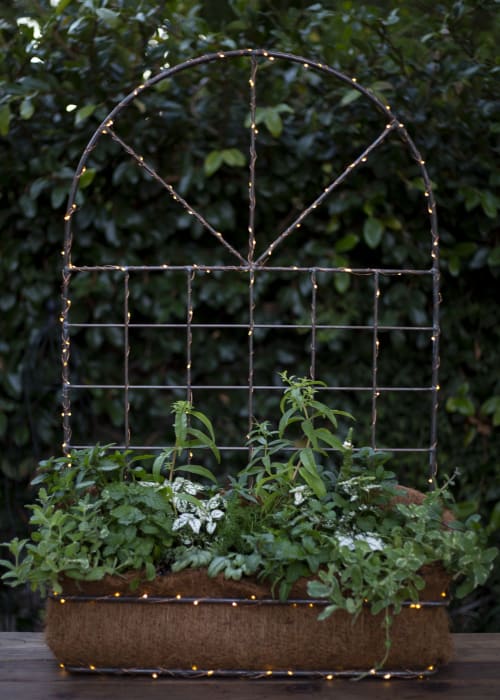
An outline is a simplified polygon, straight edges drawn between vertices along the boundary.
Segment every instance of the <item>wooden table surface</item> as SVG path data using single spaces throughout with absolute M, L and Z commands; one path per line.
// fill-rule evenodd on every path
M 434 697 L 467 700 L 500 699 L 500 634 L 453 634 L 455 650 L 454 660 L 431 677 L 420 680 L 368 680 L 357 682 L 346 680 L 283 680 L 273 679 L 251 680 L 221 679 L 178 679 L 123 676 L 87 675 L 70 674 L 60 669 L 44 642 L 42 633 L 0 633 L 0 699 L 5 700 L 155 700 L 167 698 L 171 700 L 210 700 L 217 698 L 224 700 L 258 700 L 265 699 L 280 700 L 304 697 L 356 700 L 362 698 L 401 700 L 419 700 L 426 697 Z

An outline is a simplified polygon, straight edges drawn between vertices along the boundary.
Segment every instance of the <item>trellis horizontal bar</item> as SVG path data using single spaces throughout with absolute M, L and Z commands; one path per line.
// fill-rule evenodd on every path
M 250 325 L 254 329 L 289 329 L 308 330 L 314 328 L 311 324 L 263 324 L 255 323 L 251 324 L 197 323 L 192 322 L 190 325 L 191 329 L 199 328 L 214 329 L 248 329 Z M 432 326 L 410 326 L 350 325 L 328 324 L 318 324 L 314 326 L 315 330 L 374 330 L 375 328 L 380 331 L 429 331 L 431 332 L 435 330 Z M 72 323 L 68 323 L 67 328 L 161 328 L 186 329 L 186 323 Z
M 310 598 L 292 598 L 284 600 L 269 598 L 242 598 L 220 597 L 166 596 L 150 596 L 146 594 L 133 596 L 129 595 L 69 595 L 50 593 L 49 597 L 64 604 L 68 602 L 104 602 L 114 604 L 126 603 L 145 604 L 168 604 L 177 605 L 188 604 L 197 606 L 203 604 L 240 606 L 286 606 L 327 607 L 332 602 L 324 599 Z M 433 601 L 404 601 L 401 606 L 410 608 L 437 607 L 449 607 L 448 599 Z
M 376 447 L 372 448 L 374 452 L 409 453 L 431 453 L 435 448 L 432 446 L 428 447 L 407 447 L 403 448 L 389 447 Z M 118 450 L 130 450 L 137 451 L 142 450 L 153 451 L 171 449 L 173 445 L 131 445 L 117 444 L 113 443 L 112 448 Z M 248 452 L 249 446 L 233 445 L 217 445 L 219 452 Z M 79 444 L 65 443 L 65 451 L 84 449 L 92 449 L 96 444 Z M 339 452 L 340 450 L 333 448 L 322 448 L 324 452 Z M 353 447 L 353 452 L 358 452 L 364 449 L 364 447 L 358 448 Z M 282 452 L 293 451 L 294 448 L 283 448 Z M 192 449 L 206 449 L 202 447 Z
M 75 384 L 67 383 L 67 387 L 73 389 L 116 389 L 143 390 L 152 389 L 156 390 L 160 389 L 167 390 L 186 390 L 189 385 L 183 385 L 163 384 L 159 385 L 105 384 Z M 192 384 L 188 387 L 193 390 L 243 390 L 248 391 L 250 387 L 239 385 L 198 385 Z M 435 387 L 377 387 L 376 392 L 430 392 L 435 390 Z M 373 392 L 373 387 L 336 386 L 320 387 L 317 390 L 330 391 L 358 391 Z M 252 385 L 253 391 L 276 391 L 283 392 L 283 387 L 270 385 Z
M 279 679 L 289 679 L 293 678 L 306 679 L 322 679 L 328 681 L 339 678 L 359 678 L 364 677 L 388 680 L 393 678 L 406 679 L 421 679 L 433 675 L 437 668 L 417 670 L 384 670 L 368 669 L 344 670 L 340 671 L 336 670 L 255 670 L 233 669 L 229 670 L 221 669 L 186 669 L 144 668 L 82 667 L 65 665 L 64 669 L 71 673 L 119 675 L 148 675 L 154 679 L 162 676 L 181 679 L 238 678 L 250 680 Z
M 184 266 L 170 265 L 140 265 L 120 266 L 112 265 L 78 266 L 72 265 L 66 268 L 64 272 L 102 272 L 119 271 L 123 272 L 146 271 L 166 271 L 215 272 L 219 271 L 224 272 L 232 271 L 239 272 L 301 272 L 309 273 L 314 272 L 337 273 L 343 272 L 361 275 L 371 275 L 377 273 L 381 275 L 393 275 L 397 276 L 408 275 L 434 275 L 434 269 L 353 268 L 339 267 L 314 267 L 270 266 L 260 267 L 256 265 L 232 265 L 228 266 L 220 265 L 188 265 Z

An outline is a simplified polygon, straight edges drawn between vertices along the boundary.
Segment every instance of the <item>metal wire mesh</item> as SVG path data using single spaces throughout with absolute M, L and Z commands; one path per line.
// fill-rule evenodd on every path
M 62 326 L 62 385 L 63 451 L 89 446 L 84 442 L 72 444 L 72 408 L 75 394 L 80 391 L 106 389 L 121 392 L 123 407 L 123 424 L 121 449 L 148 450 L 166 445 L 133 444 L 130 405 L 131 393 L 138 390 L 157 392 L 169 390 L 182 391 L 188 400 L 195 401 L 197 392 L 218 390 L 243 392 L 246 396 L 249 429 L 252 423 L 256 394 L 281 391 L 280 387 L 257 380 L 255 361 L 257 349 L 255 339 L 256 331 L 277 332 L 283 330 L 307 332 L 310 336 L 308 365 L 311 379 L 317 376 L 318 333 L 325 331 L 363 332 L 371 335 L 371 381 L 357 386 L 348 385 L 326 386 L 327 391 L 360 393 L 370 397 L 371 429 L 370 441 L 373 449 L 378 449 L 378 409 L 380 397 L 389 392 L 411 392 L 430 396 L 429 436 L 427 445 L 383 446 L 392 452 L 427 453 L 429 461 L 429 482 L 433 483 L 436 471 L 439 346 L 439 247 L 435 201 L 429 176 L 422 157 L 403 124 L 379 98 L 352 78 L 327 65 L 283 52 L 260 49 L 243 49 L 216 53 L 195 58 L 163 71 L 137 87 L 112 110 L 93 135 L 83 153 L 74 176 L 65 217 L 65 229 L 61 320 Z M 115 126 L 116 117 L 146 91 L 156 85 L 196 66 L 242 58 L 248 59 L 248 104 L 250 115 L 248 194 L 248 235 L 246 251 L 241 252 L 170 184 L 148 160 L 135 150 Z M 258 145 L 256 118 L 259 71 L 263 65 L 274 61 L 292 62 L 321 75 L 328 75 L 360 92 L 382 116 L 382 126 L 378 135 L 258 254 L 257 247 L 259 232 L 256 226 L 256 212 L 258 208 L 258 184 L 256 176 Z M 396 135 L 417 164 L 425 187 L 424 195 L 429 218 L 429 266 L 424 268 L 366 267 L 272 265 L 276 250 L 286 245 L 307 218 L 318 208 L 371 157 L 375 155 L 378 148 Z M 72 261 L 74 231 L 72 221 L 77 209 L 77 195 L 81 178 L 91 154 L 101 139 L 110 139 L 173 200 L 181 213 L 187 213 L 225 249 L 232 264 L 75 265 Z M 133 334 L 137 329 L 174 329 L 185 334 L 185 365 L 184 380 L 176 383 L 136 384 L 131 380 L 129 362 Z M 123 334 L 123 381 L 111 383 L 72 383 L 69 368 L 73 331 L 86 328 L 119 329 Z M 229 385 L 194 381 L 192 369 L 193 352 L 196 344 L 195 335 L 200 329 L 215 329 L 246 333 L 246 371 L 239 381 Z M 389 386 L 379 382 L 380 336 L 389 330 L 425 334 L 430 340 L 430 382 L 424 385 Z M 185 278 L 185 320 L 181 322 L 134 322 L 130 309 L 130 288 L 136 274 L 153 272 L 163 275 L 182 274 Z M 196 322 L 193 286 L 206 273 L 238 273 L 246 277 L 248 318 L 225 322 Z M 285 323 L 278 317 L 265 322 L 257 315 L 258 299 L 255 290 L 261 276 L 281 273 L 308 275 L 310 292 L 310 318 L 304 323 Z M 70 294 L 75 277 L 88 273 L 118 274 L 122 277 L 123 295 L 122 318 L 116 322 L 77 322 L 72 319 Z M 318 317 L 318 294 L 321 289 L 320 279 L 330 279 L 339 273 L 369 278 L 371 285 L 370 321 L 358 324 L 326 323 Z M 397 277 L 405 279 L 428 277 L 431 281 L 431 321 L 423 324 L 388 324 L 381 321 L 380 310 L 381 283 Z M 222 450 L 245 451 L 243 434 L 240 443 L 220 446 Z

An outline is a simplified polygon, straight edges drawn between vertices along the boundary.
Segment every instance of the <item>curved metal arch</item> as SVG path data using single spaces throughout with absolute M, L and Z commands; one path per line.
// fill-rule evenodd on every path
M 275 249 L 299 227 L 304 219 L 326 199 L 391 133 L 395 132 L 406 146 L 419 168 L 423 182 L 431 233 L 431 266 L 429 272 L 432 276 L 432 374 L 430 391 L 432 395 L 430 446 L 426 450 L 410 449 L 406 451 L 425 451 L 429 453 L 429 483 L 434 484 L 436 470 L 439 346 L 439 305 L 440 301 L 439 280 L 439 244 L 435 198 L 425 162 L 406 129 L 388 105 L 381 101 L 373 92 L 359 84 L 357 80 L 326 64 L 300 56 L 270 49 L 246 49 L 221 51 L 193 58 L 166 69 L 137 86 L 111 110 L 95 131 L 83 152 L 75 172 L 70 191 L 65 216 L 63 260 L 62 313 L 62 359 L 63 451 L 67 452 L 71 447 L 71 416 L 69 367 L 70 343 L 68 316 L 70 307 L 69 288 L 72 271 L 94 269 L 119 269 L 124 272 L 125 286 L 125 307 L 128 308 L 128 288 L 129 270 L 146 268 L 115 266 L 75 267 L 71 261 L 72 238 L 72 218 L 78 208 L 76 202 L 80 179 L 85 170 L 88 158 L 102 136 L 109 136 L 116 142 L 168 191 L 171 197 L 198 220 L 237 259 L 237 263 L 224 269 L 249 271 L 250 306 L 252 310 L 255 271 L 264 267 Z M 205 64 L 240 57 L 248 57 L 251 63 L 250 78 L 250 106 L 252 121 L 250 132 L 249 237 L 247 257 L 243 256 L 226 241 L 222 233 L 218 231 L 181 196 L 114 131 L 113 126 L 114 119 L 142 93 L 160 82 L 188 69 Z M 379 135 L 312 203 L 254 260 L 255 245 L 254 218 L 256 204 L 255 189 L 256 131 L 254 122 L 256 105 L 255 81 L 258 64 L 257 59 L 290 61 L 317 72 L 334 77 L 359 92 L 370 101 L 384 119 L 384 129 Z M 379 274 L 400 274 L 399 270 L 365 269 L 356 272 L 372 274 L 375 288 L 372 384 L 372 434 L 375 447 L 376 401 L 379 393 L 376 380 L 378 345 L 377 339 L 379 280 Z M 249 377 L 249 419 L 251 414 L 253 383 Z M 310 268 L 313 290 L 316 272 L 322 268 Z M 128 383 L 125 378 L 124 385 L 126 405 L 128 401 Z M 125 342 L 128 343 L 128 323 L 124 320 Z M 252 374 L 252 344 L 249 348 L 250 367 L 249 374 Z M 188 397 L 192 390 L 188 363 Z M 125 355 L 125 375 L 128 371 L 127 349 Z M 197 271 L 195 265 L 181 268 Z M 355 272 L 345 267 L 335 271 Z M 125 432 L 130 433 L 127 416 Z M 249 334 L 252 337 L 253 327 L 251 319 Z M 190 333 L 188 312 L 187 328 Z M 405 270 L 409 274 L 418 271 Z M 313 352 L 315 340 L 313 336 L 312 346 Z M 129 437 L 124 442 L 128 447 Z

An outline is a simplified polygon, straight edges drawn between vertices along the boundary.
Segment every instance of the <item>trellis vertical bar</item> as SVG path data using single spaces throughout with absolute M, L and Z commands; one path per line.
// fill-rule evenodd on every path
M 129 271 L 125 268 L 124 281 L 124 443 L 127 448 L 130 444 L 131 437 L 130 422 L 129 371 L 130 343 L 129 335 L 130 313 L 129 305 L 130 289 L 129 285 L 130 277 Z
M 187 307 L 186 330 L 186 387 L 187 393 L 186 400 L 191 403 L 193 402 L 192 383 L 192 324 L 193 314 L 192 291 L 192 283 L 196 273 L 191 267 L 187 271 Z
M 428 197 L 428 211 L 431 221 L 432 248 L 431 253 L 432 260 L 433 300 L 432 323 L 433 327 L 432 338 L 432 376 L 431 380 L 432 392 L 431 426 L 430 437 L 429 472 L 429 482 L 434 488 L 437 474 L 437 418 L 439 398 L 439 376 L 440 357 L 439 352 L 440 330 L 439 308 L 441 299 L 440 289 L 439 244 L 436 209 L 434 197 L 429 182 Z
M 69 333 L 68 320 L 68 316 L 70 305 L 70 301 L 68 297 L 71 274 L 66 264 L 63 271 L 62 300 L 62 307 L 60 319 L 62 329 L 61 340 L 62 382 L 61 398 L 63 425 L 63 437 L 62 450 L 64 454 L 68 454 L 71 441 L 71 420 L 70 377 L 69 365 L 71 344 Z M 69 252 L 65 249 L 65 258 L 69 259 Z
M 311 352 L 310 375 L 311 379 L 315 379 L 316 371 L 316 333 L 317 311 L 317 291 L 318 287 L 316 274 L 316 270 L 314 268 L 311 273 Z
M 256 85 L 257 63 L 256 57 L 252 55 L 251 60 L 251 70 L 249 82 L 250 88 L 250 153 L 249 176 L 249 217 L 248 232 L 249 236 L 248 251 L 248 262 L 252 263 L 254 256 L 256 242 L 255 235 L 255 211 L 256 205 L 255 182 L 255 167 L 257 158 L 256 145 L 256 136 L 257 132 L 256 119 Z
M 373 313 L 373 336 L 372 359 L 372 400 L 371 423 L 371 447 L 376 450 L 377 403 L 378 393 L 377 384 L 379 343 L 378 332 L 379 304 L 380 291 L 379 282 L 379 272 L 375 270 L 374 278 Z
M 248 342 L 248 351 L 249 355 L 248 360 L 248 427 L 249 431 L 252 429 L 253 412 L 254 377 L 254 324 L 255 302 L 255 273 L 253 268 L 249 270 L 249 319 Z

